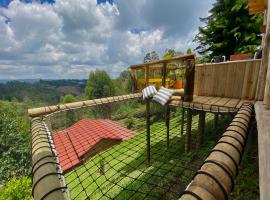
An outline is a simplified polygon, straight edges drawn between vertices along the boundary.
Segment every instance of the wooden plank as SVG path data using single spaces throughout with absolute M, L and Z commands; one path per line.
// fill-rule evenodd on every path
M 233 98 L 241 98 L 242 92 L 243 83 L 245 71 L 246 65 L 250 62 L 247 62 L 243 63 L 237 63 L 235 70 L 235 74 L 234 87 Z
M 260 62 L 257 62 L 253 64 L 254 66 L 254 72 L 252 81 L 252 85 L 250 89 L 251 90 L 250 94 L 249 99 L 255 99 L 256 92 L 258 80 L 259 73 L 260 67 Z
M 248 77 L 249 77 L 251 72 L 249 71 L 251 71 L 252 63 L 247 63 L 245 68 L 244 77 L 242 88 L 242 92 L 241 97 L 243 99 L 247 99 L 248 87 Z
M 240 101 L 240 99 L 235 99 L 233 98 L 231 99 L 223 106 L 233 108 L 237 107 L 237 106 Z
M 266 110 L 263 104 L 263 102 L 256 102 L 255 107 L 256 118 L 257 122 L 258 136 L 258 141 L 259 163 L 259 179 L 260 195 L 260 199 L 262 200 L 266 200 L 270 199 L 270 189 L 269 191 L 270 185 L 270 172 L 269 174 L 270 168 L 270 153 L 269 155 L 270 149 L 270 110 Z
M 201 96 L 193 100 L 194 103 L 201 103 L 202 104 L 208 101 L 214 97 Z
M 223 106 L 228 102 L 230 101 L 230 98 L 223 98 L 219 99 L 215 104 L 214 102 L 214 105 L 219 106 Z
M 220 97 L 214 97 L 210 99 L 206 102 L 205 103 L 205 104 L 212 105 L 214 104 L 222 98 Z

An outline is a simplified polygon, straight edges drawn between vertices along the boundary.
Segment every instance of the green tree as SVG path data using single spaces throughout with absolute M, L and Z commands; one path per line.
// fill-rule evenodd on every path
M 199 46 L 196 48 L 200 54 L 207 55 L 211 57 L 220 55 L 224 55 L 227 57 L 235 53 L 243 53 L 250 52 L 254 53 L 261 42 L 261 36 L 259 28 L 262 24 L 263 16 L 259 14 L 252 16 L 249 15 L 248 10 L 247 0 L 216 0 L 216 2 L 214 3 L 209 16 L 201 19 L 205 26 L 199 27 L 199 32 L 196 36 L 194 40 L 199 43 Z
M 93 99 L 105 97 L 114 96 L 115 94 L 115 88 L 112 80 L 108 74 L 103 70 L 97 70 L 95 71 L 90 73 L 85 90 L 85 94 L 89 99 Z M 113 109 L 112 105 L 108 104 L 104 105 L 98 106 L 96 106 L 96 109 L 93 109 L 93 114 L 97 117 L 109 118 L 111 117 L 112 109 Z
M 170 58 L 175 56 L 182 55 L 183 55 L 183 52 L 179 51 L 175 51 L 174 49 L 168 49 L 168 47 L 165 51 L 165 54 L 163 56 L 164 59 Z
M 13 177 L 18 177 L 24 175 L 28 175 L 30 167 L 30 155 L 29 150 L 30 146 L 29 131 L 29 120 L 25 113 L 25 109 L 23 115 L 21 112 L 21 104 L 5 102 L 0 102 L 0 164 L 0 184 Z
M 186 52 L 186 54 L 192 54 L 192 49 L 190 48 L 188 48 Z
M 67 127 L 73 124 L 76 120 L 75 111 L 73 110 L 70 110 L 66 111 L 65 115 L 66 123 L 66 127 Z M 73 95 L 69 94 L 68 94 L 64 96 L 62 100 L 62 103 L 66 104 L 67 103 L 71 103 L 76 101 L 76 99 Z
M 30 200 L 32 199 L 31 190 L 31 179 L 27 177 L 22 177 L 18 179 L 16 179 L 14 178 L 8 181 L 7 183 L 4 187 L 0 188 L 0 200 Z
M 156 51 L 151 51 L 153 52 L 149 52 L 145 55 L 144 59 L 144 63 L 153 61 L 158 60 L 159 60 L 159 56 Z
M 93 72 L 90 72 L 90 73 L 85 90 L 85 95 L 90 99 L 92 99 L 106 97 L 115 95 L 115 90 L 113 82 L 109 75 L 103 70 L 97 70 Z

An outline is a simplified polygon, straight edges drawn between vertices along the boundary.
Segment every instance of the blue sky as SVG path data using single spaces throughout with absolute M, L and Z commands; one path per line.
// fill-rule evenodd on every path
M 214 0 L 143 0 L 45 0 L 30 1 L 26 0 L 0 0 L 0 79 L 48 78 L 86 78 L 91 70 L 104 69 L 113 77 L 118 76 L 122 70 L 126 69 L 129 65 L 143 62 L 143 58 L 147 52 L 155 50 L 161 57 L 164 53 L 166 48 L 170 48 L 183 52 L 187 49 L 197 47 L 193 40 L 201 23 L 199 18 L 207 16 Z

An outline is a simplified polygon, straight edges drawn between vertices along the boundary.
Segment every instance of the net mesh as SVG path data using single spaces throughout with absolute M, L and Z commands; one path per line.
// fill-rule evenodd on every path
M 150 146 L 151 158 L 149 163 L 147 159 L 145 107 L 145 103 L 139 100 L 129 100 L 124 102 L 117 102 L 55 113 L 52 115 L 48 116 L 47 124 L 52 134 L 55 146 L 64 175 L 68 190 L 72 199 L 178 199 L 191 179 L 193 174 L 200 166 L 219 137 L 215 132 L 214 127 L 214 114 L 206 113 L 205 136 L 205 144 L 200 148 L 196 150 L 196 137 L 198 126 L 198 115 L 194 115 L 192 123 L 191 146 L 192 151 L 189 153 L 184 153 L 185 136 L 186 130 L 181 131 L 181 124 L 182 112 L 181 108 L 170 107 L 169 146 L 167 144 L 167 140 L 165 118 L 165 108 L 155 103 L 150 104 L 150 113 L 151 131 Z M 226 116 L 220 120 L 219 132 L 222 133 L 232 118 L 232 116 Z

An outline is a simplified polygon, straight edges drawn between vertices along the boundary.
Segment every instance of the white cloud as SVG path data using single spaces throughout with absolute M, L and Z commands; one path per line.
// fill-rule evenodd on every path
M 96 0 L 57 0 L 55 4 L 23 3 L 18 0 L 13 0 L 7 8 L 0 8 L 0 79 L 19 78 L 87 78 L 89 71 L 98 68 L 105 69 L 114 77 L 131 64 L 141 63 L 145 54 L 150 51 L 155 50 L 161 54 L 167 48 L 172 48 L 183 51 L 190 47 L 194 47 L 192 40 L 199 25 L 199 17 L 205 16 L 213 0 L 202 1 L 198 0 L 173 0 L 169 1 L 159 0 L 115 0 L 113 4 L 97 4 Z

